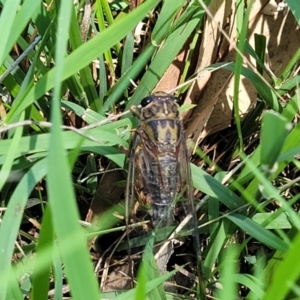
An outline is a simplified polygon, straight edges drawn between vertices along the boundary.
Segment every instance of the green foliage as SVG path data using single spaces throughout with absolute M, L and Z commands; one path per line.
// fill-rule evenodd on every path
M 147 0 L 131 12 L 126 1 L 112 1 L 96 0 L 92 9 L 86 43 L 80 25 L 82 3 L 75 4 L 71 1 L 8 1 L 0 0 L 1 13 L 0 20 L 1 43 L 0 48 L 0 95 L 9 95 L 14 100 L 5 102 L 3 96 L 0 105 L 1 124 L 0 157 L 1 214 L 0 233 L 0 299 L 48 299 L 51 279 L 55 285 L 54 299 L 63 299 L 62 287 L 66 277 L 73 299 L 164 299 L 173 298 L 161 287 L 175 272 L 159 275 L 151 267 L 154 263 L 151 240 L 146 241 L 147 245 L 138 275 L 137 288 L 125 292 L 117 291 L 104 293 L 100 291 L 86 245 L 91 237 L 114 231 L 123 231 L 124 227 L 114 228 L 119 205 L 112 206 L 91 229 L 83 229 L 79 222 L 80 217 L 76 200 L 84 189 L 91 197 L 95 192 L 98 180 L 90 178 L 85 186 L 80 186 L 75 180 L 96 171 L 98 160 L 104 161 L 105 167 L 111 161 L 119 168 L 126 170 L 124 149 L 129 149 L 130 134 L 136 123 L 127 111 L 133 105 L 138 105 L 142 98 L 152 91 L 189 38 L 198 36 L 197 30 L 202 23 L 205 11 L 198 1 Z M 297 173 L 300 166 L 295 158 L 300 152 L 300 124 L 291 125 L 299 109 L 299 75 L 292 73 L 298 66 L 300 51 L 296 52 L 278 79 L 269 73 L 265 65 L 266 43 L 264 36 L 256 36 L 255 45 L 250 45 L 246 38 L 252 0 L 245 9 L 242 1 L 237 1 L 239 52 L 234 62 L 207 66 L 207 70 L 224 69 L 235 74 L 234 105 L 238 145 L 234 150 L 241 162 L 234 175 L 217 167 L 214 178 L 195 164 L 191 164 L 193 186 L 207 196 L 196 202 L 197 209 L 206 216 L 199 221 L 199 232 L 208 239 L 202 255 L 203 286 L 217 299 L 235 299 L 239 297 L 242 285 L 245 299 L 292 299 L 298 297 L 300 268 L 298 263 L 300 236 L 298 195 L 294 195 L 287 201 L 284 193 L 291 187 L 298 187 L 297 178 L 289 182 L 282 174 L 284 170 L 291 168 Z M 260 127 L 259 140 L 253 151 L 244 153 L 243 121 L 239 117 L 239 79 L 242 74 L 254 85 L 265 112 L 256 107 Z M 159 10 L 159 15 L 143 48 L 136 52 L 133 29 L 155 9 Z M 38 198 L 41 212 L 41 227 L 38 238 L 27 235 L 23 230 L 31 198 Z M 41 41 L 28 53 L 23 65 L 14 66 L 16 59 L 13 49 L 14 44 L 23 52 L 37 35 L 41 37 Z M 256 71 L 243 66 L 244 52 L 256 59 Z M 292 1 L 286 1 L 299 24 L 300 8 Z M 86 123 L 75 128 L 68 117 L 68 113 Z M 244 274 L 239 268 L 242 261 L 252 271 Z M 27 245 L 18 243 L 18 235 L 26 237 Z M 278 207 L 274 212 L 267 207 L 276 200 Z M 99 71 L 93 73 L 91 66 L 93 62 L 99 64 Z M 280 96 L 290 95 L 289 103 L 282 103 Z M 1 76 L 9 67 L 14 69 L 6 76 Z M 132 80 L 139 82 L 133 93 Z M 185 105 L 181 111 L 191 109 L 194 105 Z M 268 76 L 268 82 L 263 78 L 262 74 Z M 112 117 L 117 110 L 119 117 Z

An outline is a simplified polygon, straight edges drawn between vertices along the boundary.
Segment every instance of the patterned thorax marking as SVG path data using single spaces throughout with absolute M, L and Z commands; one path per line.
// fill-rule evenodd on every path
M 147 139 L 156 146 L 155 152 L 156 154 L 160 153 L 173 151 L 175 155 L 177 146 L 182 128 L 179 118 L 178 105 L 175 97 L 162 93 L 157 93 L 146 98 L 142 102 L 142 108 L 132 107 L 132 112 L 141 120 L 141 124 L 138 130 L 142 137 Z

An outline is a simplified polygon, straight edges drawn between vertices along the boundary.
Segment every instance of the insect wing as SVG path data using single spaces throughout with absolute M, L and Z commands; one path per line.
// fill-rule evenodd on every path
M 130 221 L 138 220 L 139 221 L 148 221 L 147 225 L 135 231 L 136 238 L 131 239 L 130 244 L 133 246 L 141 246 L 139 239 L 147 244 L 146 249 L 153 246 L 153 252 L 157 254 L 155 259 L 152 260 L 156 263 L 158 270 L 153 263 L 149 263 L 149 255 L 148 258 L 147 273 L 150 279 L 154 279 L 156 272 L 162 273 L 166 273 L 167 264 L 173 252 L 173 247 L 171 243 L 167 243 L 163 251 L 156 253 L 160 246 L 154 247 L 153 242 L 159 242 L 166 241 L 171 233 L 172 229 L 171 225 L 173 218 L 175 203 L 175 196 L 170 206 L 163 205 L 159 212 L 154 200 L 160 197 L 157 195 L 165 189 L 161 185 L 165 179 L 165 172 L 158 172 L 165 167 L 165 162 L 161 163 L 158 157 L 151 151 L 148 139 L 143 138 L 143 131 L 140 125 L 137 131 L 133 141 L 130 159 L 130 167 L 131 173 L 130 177 L 131 187 L 131 196 L 128 202 L 128 211 L 131 216 Z M 140 237 L 149 231 L 153 232 L 151 236 L 148 235 L 147 241 Z M 155 217 L 164 214 L 163 220 Z
M 195 207 L 193 192 L 193 188 L 191 172 L 188 152 L 187 145 L 184 135 L 183 130 L 180 135 L 180 150 L 179 148 L 177 163 L 178 161 L 178 169 L 180 185 L 180 190 L 179 197 L 183 207 L 185 216 L 189 218 L 188 223 L 188 227 L 191 232 L 193 232 L 194 243 L 196 252 L 199 253 L 200 251 L 200 245 L 198 231 L 198 226 L 197 213 Z
M 152 245 L 156 263 L 159 273 L 164 274 L 167 270 L 167 265 L 172 254 L 175 250 L 174 245 L 171 241 L 183 227 L 187 227 L 194 240 L 194 244 L 197 255 L 197 269 L 201 278 L 201 263 L 200 246 L 197 225 L 197 220 L 193 197 L 193 191 L 187 146 L 184 136 L 182 124 L 179 118 L 178 106 L 175 98 L 169 95 L 158 93 L 142 99 L 141 107 L 132 107 L 131 112 L 140 119 L 140 124 L 135 133 L 131 147 L 127 185 L 126 210 L 127 224 L 131 224 L 137 221 L 149 221 L 147 227 L 137 227 L 128 237 L 128 241 L 131 246 L 130 254 L 132 247 L 145 245 L 145 239 L 140 237 L 147 231 L 152 231 L 151 235 L 154 239 Z M 177 225 L 176 230 L 172 233 L 174 229 L 173 225 Z M 151 239 L 146 239 L 148 246 Z M 154 265 L 150 263 L 148 270 Z M 142 248 L 134 248 L 138 251 Z
M 128 226 L 129 224 L 133 222 L 130 219 L 132 215 L 133 206 L 135 201 L 134 199 L 135 197 L 135 162 L 138 156 L 137 155 L 137 149 L 139 149 L 140 142 L 140 138 L 138 134 L 136 132 L 132 140 L 130 151 L 129 162 L 127 178 L 126 195 L 126 222 Z

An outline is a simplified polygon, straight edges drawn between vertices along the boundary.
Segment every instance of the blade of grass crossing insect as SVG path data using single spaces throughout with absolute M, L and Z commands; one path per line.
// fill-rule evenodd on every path
M 52 213 L 54 228 L 58 241 L 58 245 L 64 264 L 73 299 L 99 299 L 99 290 L 97 286 L 97 282 L 94 276 L 91 262 L 85 245 L 86 241 L 84 237 L 83 232 L 78 222 L 79 216 L 76 205 L 66 153 L 63 149 L 63 143 L 61 131 L 60 98 L 60 91 L 65 61 L 65 56 L 71 15 L 71 11 L 73 7 L 72 0 L 67 1 L 65 0 L 61 2 L 59 13 L 57 40 L 55 56 L 56 66 L 55 71 L 53 99 L 52 114 L 52 121 L 53 125 L 51 129 L 50 142 L 50 148 L 48 158 L 49 165 L 47 177 L 47 184 L 49 195 L 49 201 Z
M 46 160 L 43 159 L 38 162 L 24 175 L 12 194 L 0 227 L 0 253 L 1 251 L 0 260 L 0 299 L 6 299 L 6 293 L 9 280 L 9 276 L 8 276 L 11 265 L 10 264 L 14 249 L 14 244 L 18 234 L 19 228 L 23 215 L 23 211 L 30 193 L 37 183 L 46 173 Z
M 146 268 L 147 280 L 150 281 L 158 277 L 159 277 L 159 273 L 156 262 L 153 255 L 154 241 L 154 235 L 152 235 L 148 241 L 145 248 L 143 258 L 143 263 L 145 264 Z M 161 300 L 167 299 L 166 296 L 164 289 L 163 284 L 160 284 L 152 290 L 150 291 L 148 295 L 150 300 L 163 299 Z
M 148 0 L 140 5 L 127 16 L 116 22 L 106 30 L 97 36 L 96 36 L 81 46 L 65 58 L 65 64 L 60 77 L 62 81 L 69 77 L 74 73 L 87 66 L 90 62 L 115 44 L 121 39 L 153 8 L 161 1 L 159 0 Z M 55 75 L 57 74 L 57 65 L 43 76 L 33 88 L 19 100 L 18 104 L 12 107 L 6 118 L 6 122 L 8 123 L 27 107 L 32 104 L 35 100 L 39 98 L 52 88 L 56 79 Z
M 47 206 L 44 213 L 41 230 L 40 229 L 39 239 L 37 247 L 37 251 L 34 268 L 33 270 L 32 291 L 30 299 L 35 300 L 40 300 L 48 298 L 48 292 L 50 281 L 49 283 L 50 273 L 50 266 L 51 264 L 50 259 L 48 262 L 40 262 L 40 253 L 46 248 L 50 249 L 53 247 L 52 244 L 54 240 L 54 236 L 53 231 L 51 220 L 51 214 L 49 206 Z M 36 269 L 36 265 L 39 265 L 41 263 L 44 265 L 44 270 L 40 274 Z

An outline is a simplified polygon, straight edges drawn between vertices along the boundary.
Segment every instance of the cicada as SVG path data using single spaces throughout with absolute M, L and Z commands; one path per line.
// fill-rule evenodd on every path
M 127 203 L 129 219 L 133 222 L 134 219 L 140 220 L 141 215 L 148 220 L 148 230 L 157 230 L 179 224 L 188 213 L 192 216 L 189 222 L 190 228 L 194 228 L 195 232 L 194 237 L 198 239 L 196 232 L 197 223 L 196 216 L 194 209 L 193 194 L 188 152 L 182 124 L 179 115 L 179 110 L 178 99 L 171 95 L 161 92 L 150 95 L 143 99 L 140 107 L 133 106 L 130 111 L 138 118 L 140 123 L 136 130 L 131 147 L 129 168 L 127 186 Z M 166 263 L 170 255 L 160 263 L 159 270 L 165 270 L 165 267 L 161 265 Z

